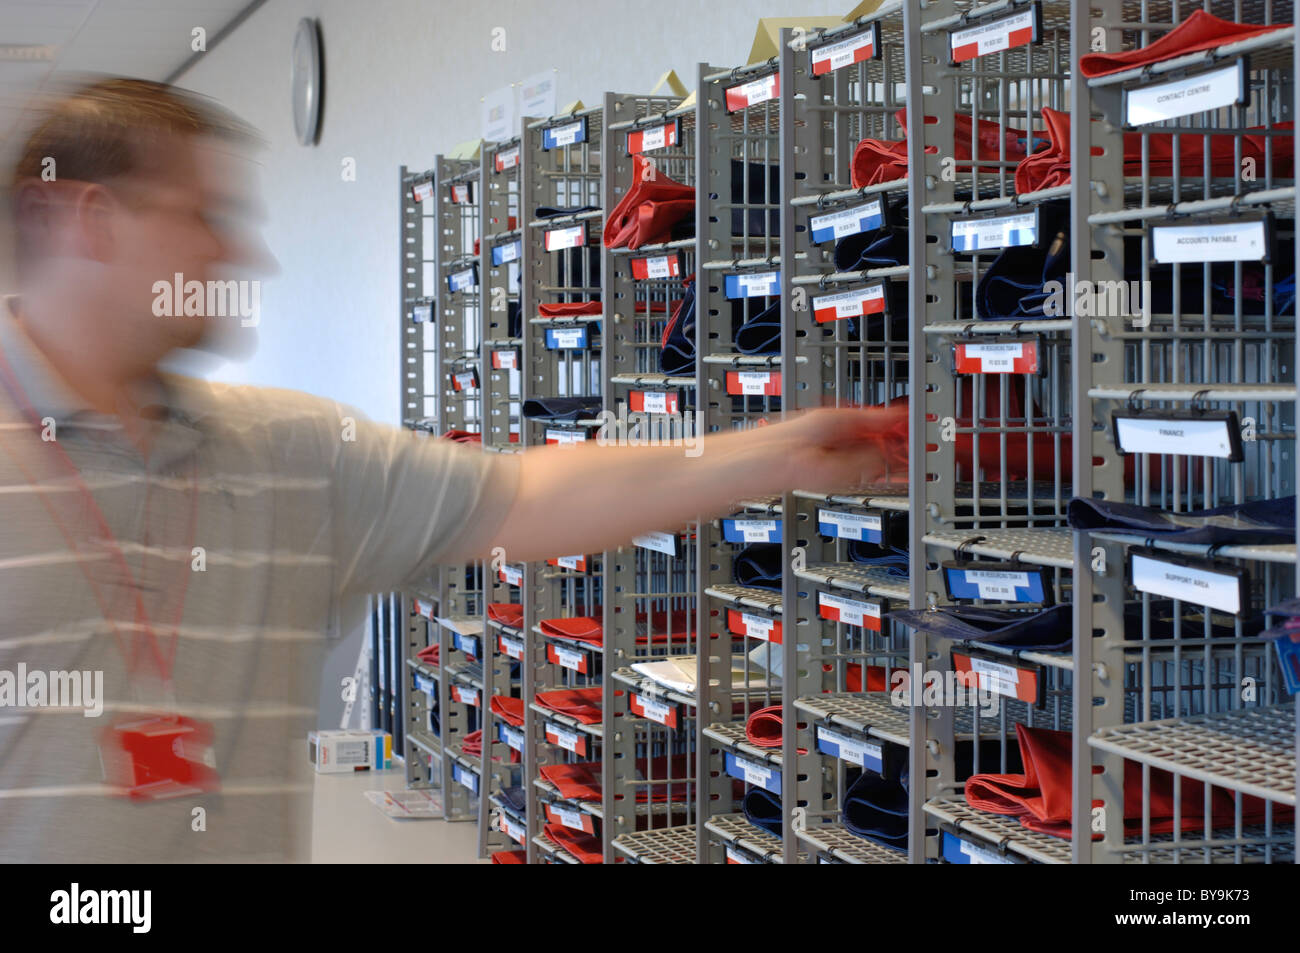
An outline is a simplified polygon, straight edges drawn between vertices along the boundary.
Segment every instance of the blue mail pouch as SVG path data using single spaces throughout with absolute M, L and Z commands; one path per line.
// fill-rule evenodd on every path
M 783 835 L 783 810 L 780 798 L 763 788 L 755 786 L 750 788 L 743 799 L 742 809 L 747 820 L 756 827 L 769 832 L 779 837 Z
M 507 335 L 511 338 L 517 338 L 522 337 L 522 321 L 521 304 L 517 301 L 509 301 L 507 304 Z
M 995 258 L 981 277 L 976 290 L 976 308 L 979 318 L 987 320 L 1023 320 L 1065 316 L 1066 312 L 1049 316 L 1044 314 L 1044 304 L 1049 295 L 1043 288 L 1050 281 L 1061 282 L 1063 294 L 1071 259 L 1068 231 L 1070 215 L 1068 202 L 1047 202 L 1039 206 L 1039 242 L 1035 245 L 1014 246 L 1006 248 Z
M 660 353 L 659 363 L 661 372 L 671 376 L 688 376 L 694 374 L 696 353 L 695 292 L 694 282 L 685 286 L 683 299 L 675 307 L 666 339 Z
M 733 580 L 739 585 L 777 592 L 781 592 L 782 570 L 782 549 L 780 544 L 756 544 L 744 548 L 737 553 L 733 559 Z
M 909 557 L 907 551 L 895 547 L 854 540 L 848 543 L 847 550 L 849 559 L 853 562 L 884 570 L 891 576 L 902 579 L 909 578 Z
M 1072 606 L 1066 602 L 1034 613 L 961 605 L 941 606 L 926 610 L 899 610 L 888 613 L 888 617 L 907 626 L 935 636 L 960 641 L 977 641 L 1028 650 L 1049 651 L 1066 649 L 1072 645 L 1071 622 Z
M 732 236 L 753 237 L 768 236 L 774 238 L 779 237 L 780 199 L 780 167 L 776 163 L 768 164 L 732 159 L 730 164 L 731 178 L 730 199 L 733 206 L 745 204 L 775 206 L 766 210 L 759 208 L 755 209 L 731 208 L 731 232 Z
M 602 408 L 602 399 L 598 397 L 541 397 L 524 401 L 521 410 L 523 416 L 532 419 L 550 420 L 556 422 L 573 422 L 597 418 Z
M 871 231 L 848 236 L 836 242 L 833 254 L 836 270 L 842 272 L 861 271 L 878 268 L 905 266 L 908 262 L 909 238 L 906 227 L 891 225 Z
M 527 808 L 527 796 L 524 787 L 514 786 L 501 789 L 500 796 L 501 801 L 508 810 L 521 816 L 525 816 Z
M 546 219 L 579 214 L 600 210 L 597 206 L 582 205 L 572 207 L 540 206 L 535 208 L 535 218 Z
M 907 750 L 886 744 L 883 751 L 884 774 L 865 769 L 845 793 L 842 809 L 844 826 L 852 833 L 893 850 L 906 851 L 908 846 Z
M 1296 496 L 1177 513 L 1120 502 L 1080 498 L 1074 498 L 1068 503 L 1067 514 L 1069 525 L 1076 529 L 1130 534 L 1202 544 L 1260 544 L 1294 542 L 1295 538 L 1296 512 Z
M 734 342 L 737 350 L 743 354 L 760 354 L 779 353 L 781 328 L 780 323 L 780 296 L 774 296 L 770 305 L 744 322 L 736 331 Z

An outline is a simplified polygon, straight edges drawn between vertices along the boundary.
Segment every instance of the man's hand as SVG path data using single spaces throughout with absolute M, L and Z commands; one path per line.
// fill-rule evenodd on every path
M 883 482 L 906 482 L 908 441 L 906 401 L 884 408 L 814 409 L 776 424 L 706 436 L 692 456 L 681 447 L 600 446 L 593 442 L 531 449 L 521 454 L 500 456 L 500 465 L 520 467 L 518 493 L 492 545 L 503 547 L 507 561 L 520 562 L 595 552 L 628 544 L 633 536 L 653 530 L 672 531 L 695 519 L 709 519 L 728 513 L 736 500 L 784 492 L 793 489 L 842 490 Z

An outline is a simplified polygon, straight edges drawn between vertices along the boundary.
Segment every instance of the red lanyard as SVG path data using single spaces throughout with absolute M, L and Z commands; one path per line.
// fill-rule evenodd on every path
M 142 592 L 127 562 L 124 552 L 79 470 L 57 441 L 41 439 L 50 451 L 42 455 L 51 472 L 35 474 L 28 469 L 21 453 L 15 450 L 12 455 L 23 475 L 38 493 L 44 505 L 70 547 L 78 556 L 78 564 L 90 584 L 104 617 L 111 627 L 128 664 L 128 672 L 133 673 L 139 661 L 139 654 L 145 645 L 151 648 L 164 687 L 170 685 L 180 626 L 191 571 L 186 557 L 181 560 L 181 577 L 174 591 L 178 594 L 168 654 L 164 653 L 145 607 Z M 4 354 L 0 348 L 0 379 L 32 427 L 39 433 L 42 426 L 41 419 L 28 400 Z M 134 625 L 144 633 L 130 640 L 130 650 L 118 626 L 116 609 L 127 599 L 133 600 Z M 97 551 L 92 542 L 108 550 L 117 594 L 116 600 L 106 592 L 106 584 L 96 578 Z M 190 475 L 190 512 L 187 553 L 191 552 L 196 533 L 198 505 L 197 464 L 193 464 Z M 75 495 L 46 489 L 51 477 L 71 478 L 76 490 Z M 151 481 L 146 485 L 145 516 L 147 526 L 152 485 Z M 90 532 L 77 532 L 89 521 Z M 147 552 L 142 555 L 142 562 L 149 557 Z M 162 588 L 162 594 L 174 590 Z M 0 427 L 0 441 L 5 432 Z

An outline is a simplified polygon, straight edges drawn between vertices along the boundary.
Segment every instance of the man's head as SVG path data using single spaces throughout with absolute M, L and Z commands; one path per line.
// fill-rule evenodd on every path
M 220 108 L 192 94 L 162 84 L 132 79 L 105 79 L 54 97 L 41 110 L 17 161 L 11 183 L 19 290 L 25 297 L 57 296 L 65 307 L 69 295 L 90 305 L 81 319 L 89 334 L 92 323 L 132 346 L 160 353 L 196 344 L 203 336 L 208 317 L 156 316 L 154 285 L 160 281 L 206 282 L 223 277 L 223 267 L 259 267 L 265 263 L 260 244 L 248 223 L 250 191 L 241 185 L 237 147 L 255 140 L 250 129 Z

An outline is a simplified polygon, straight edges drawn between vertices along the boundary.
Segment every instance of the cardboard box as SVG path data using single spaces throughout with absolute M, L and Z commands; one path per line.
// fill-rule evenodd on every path
M 318 773 L 349 773 L 360 771 L 388 769 L 392 767 L 392 738 L 387 732 L 353 729 L 349 730 L 323 730 L 308 732 L 309 759 Z

